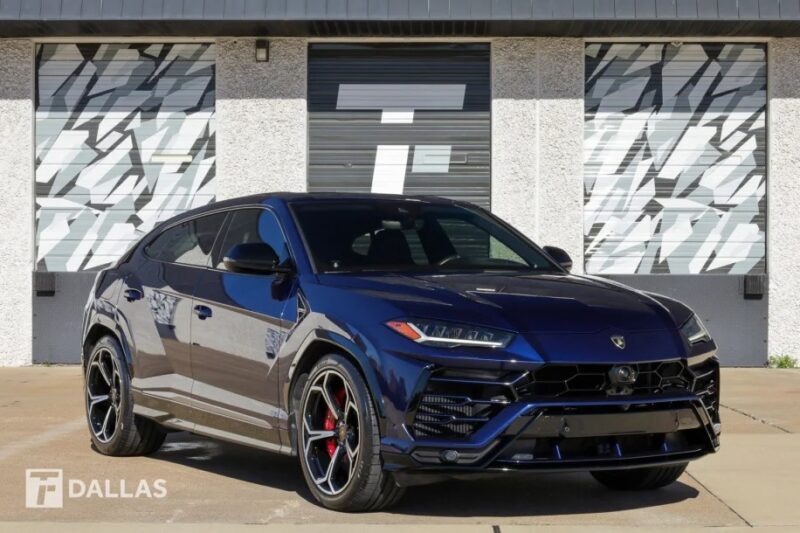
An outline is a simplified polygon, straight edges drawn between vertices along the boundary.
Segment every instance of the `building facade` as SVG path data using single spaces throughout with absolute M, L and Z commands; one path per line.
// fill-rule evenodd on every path
M 493 211 L 539 243 L 561 246 L 573 257 L 576 272 L 605 277 L 684 300 L 698 312 L 718 340 L 724 365 L 763 365 L 770 354 L 800 355 L 800 221 L 800 2 L 796 0 L 669 1 L 653 0 L 482 0 L 168 1 L 126 0 L 100 1 L 0 1 L 0 221 L 0 282 L 6 299 L 0 307 L 0 365 L 78 361 L 81 312 L 96 271 L 114 263 L 137 238 L 176 213 L 224 198 L 265 191 L 334 191 L 430 194 L 470 201 Z

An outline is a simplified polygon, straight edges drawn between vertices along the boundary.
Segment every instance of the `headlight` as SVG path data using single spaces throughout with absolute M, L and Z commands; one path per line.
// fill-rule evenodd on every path
M 696 315 L 692 315 L 688 321 L 681 327 L 681 332 L 691 344 L 708 341 L 711 339 L 708 331 L 705 327 L 700 319 Z
M 512 333 L 483 327 L 422 319 L 388 321 L 386 325 L 396 332 L 413 341 L 421 344 L 444 347 L 467 346 L 494 348 L 502 348 L 508 345 L 514 336 Z

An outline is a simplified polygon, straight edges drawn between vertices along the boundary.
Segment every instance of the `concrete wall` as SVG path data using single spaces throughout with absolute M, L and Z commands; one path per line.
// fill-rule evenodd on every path
M 0 199 L 0 219 L 3 225 L 0 234 L 0 293 L 2 297 L 0 304 L 0 366 L 17 366 L 32 363 L 32 320 L 33 213 L 33 43 L 22 40 L 0 40 Z
M 763 299 L 744 299 L 744 276 L 720 275 L 708 275 L 616 275 L 607 277 L 638 289 L 665 295 L 683 302 L 693 309 L 705 324 L 717 343 L 720 360 L 724 366 L 763 366 L 767 359 L 767 318 L 770 295 L 764 295 Z
M 306 187 L 306 165 L 307 143 L 306 125 L 307 59 L 307 41 L 303 39 L 278 39 L 270 41 L 270 57 L 268 62 L 255 62 L 255 41 L 251 39 L 218 40 L 216 105 L 218 198 L 223 199 L 249 194 L 273 191 L 304 191 Z
M 535 39 L 496 39 L 492 46 L 492 206 L 494 211 L 540 243 L 564 247 L 573 257 L 578 272 L 582 271 L 583 43 L 581 39 L 539 38 Z M 270 62 L 256 63 L 253 39 L 225 39 L 218 42 L 217 87 L 217 140 L 219 199 L 272 190 L 306 190 L 307 41 L 303 39 L 278 39 L 270 41 Z M 68 352 L 40 336 L 60 322 L 51 305 L 68 297 L 65 291 L 53 299 L 32 297 L 33 231 L 33 43 L 21 40 L 0 40 L 0 169 L 4 175 L 0 182 L 0 215 L 5 225 L 0 235 L 0 287 L 4 296 L 0 311 L 0 366 L 68 358 Z M 769 167 L 768 172 L 769 354 L 800 354 L 800 303 L 800 224 L 792 223 L 800 209 L 800 155 L 796 143 L 800 120 L 800 39 L 778 39 L 771 41 L 769 53 Z M 748 304 L 752 314 L 740 317 L 743 331 L 757 327 L 765 302 Z M 39 350 L 50 350 L 55 357 L 32 357 L 33 321 L 39 333 L 33 343 Z M 83 297 L 73 303 L 64 300 L 65 307 L 77 309 L 83 305 Z M 645 279 L 630 282 L 647 284 Z
M 492 210 L 541 245 L 554 245 L 565 249 L 573 258 L 576 272 L 582 272 L 583 258 L 582 217 L 583 201 L 582 176 L 584 57 L 584 45 L 581 39 L 540 38 L 536 39 L 497 39 L 492 44 Z
M 768 351 L 770 355 L 787 354 L 800 359 L 800 223 L 797 219 L 800 208 L 800 123 L 800 38 L 776 39 L 769 44 L 768 115 L 768 206 L 767 256 L 770 300 L 769 311 Z
M 32 344 L 32 355 L 33 363 L 76 363 L 80 361 L 80 352 L 84 306 L 91 290 L 96 276 L 96 272 L 61 272 L 54 274 L 56 291 L 53 296 L 38 296 L 34 293 L 32 300 L 33 331 Z

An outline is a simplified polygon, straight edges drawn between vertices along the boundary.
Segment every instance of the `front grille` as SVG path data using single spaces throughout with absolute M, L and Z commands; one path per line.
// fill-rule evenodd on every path
M 685 364 L 679 361 L 625 364 L 636 371 L 636 381 L 629 386 L 619 387 L 611 382 L 609 374 L 614 366 L 609 364 L 545 365 L 534 371 L 527 380 L 521 382 L 517 389 L 518 396 L 525 400 L 531 400 L 547 398 L 582 398 L 605 397 L 614 393 L 630 395 L 648 395 L 674 391 L 686 391 L 691 389 L 693 377 L 687 370 Z
M 440 370 L 433 373 L 420 397 L 413 420 L 412 430 L 416 438 L 465 438 L 476 432 L 507 405 L 514 401 L 587 400 L 612 397 L 619 394 L 643 397 L 684 392 L 695 392 L 701 399 L 715 422 L 718 421 L 719 391 L 719 365 L 715 358 L 690 368 L 680 361 L 673 361 L 629 364 L 638 373 L 635 382 L 622 390 L 611 383 L 609 373 L 615 365 L 606 364 L 544 365 L 531 372 L 518 372 L 467 370 Z

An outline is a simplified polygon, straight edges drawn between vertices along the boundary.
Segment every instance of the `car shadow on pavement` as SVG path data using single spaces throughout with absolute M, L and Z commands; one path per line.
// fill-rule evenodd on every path
M 404 514 L 458 517 L 482 516 L 489 517 L 575 515 L 591 513 L 604 513 L 662 506 L 696 498 L 699 494 L 698 490 L 679 481 L 663 489 L 643 492 L 615 491 L 604 488 L 587 473 L 549 474 L 526 474 L 478 480 L 455 480 L 437 484 L 413 487 L 397 505 L 387 511 L 396 514 Z
M 297 458 L 286 456 L 236 444 L 224 442 L 182 432 L 170 433 L 159 451 L 147 457 L 178 464 L 249 483 L 271 487 L 280 490 L 297 492 L 304 499 L 315 502 L 313 496 L 306 486 Z
M 504 516 L 568 515 L 610 512 L 663 506 L 695 498 L 699 495 L 698 490 L 680 481 L 660 490 L 639 492 L 610 490 L 603 487 L 585 473 L 517 475 L 470 480 L 456 480 L 412 487 L 398 504 L 386 511 L 393 514 L 463 517 L 478 516 Z M 314 498 L 306 486 L 297 459 L 241 446 L 217 441 L 183 433 L 170 434 L 161 450 L 149 457 L 276 489 L 296 492 L 298 496 L 316 505 Z

